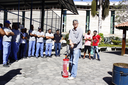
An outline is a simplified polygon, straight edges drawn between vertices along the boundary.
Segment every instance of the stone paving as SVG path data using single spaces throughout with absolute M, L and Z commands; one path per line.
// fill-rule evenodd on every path
M 120 62 L 127 63 L 128 59 L 128 57 L 124 56 L 121 56 L 116 53 L 112 52 L 100 52 L 101 60 L 101 61 L 94 60 L 90 60 L 86 58 L 84 59 L 79 59 L 78 69 L 78 73 L 76 79 L 74 80 L 69 80 L 61 76 L 61 72 L 63 68 L 63 66 L 62 68 L 63 63 L 62 59 L 64 58 L 64 54 L 63 56 L 65 50 L 63 49 L 61 52 L 61 57 L 57 57 L 57 59 L 54 55 L 52 58 L 40 58 L 36 59 L 35 57 L 24 59 L 21 60 L 12 64 L 9 68 L 2 67 L 2 65 L 0 65 L 0 85 L 111 85 L 112 74 L 112 70 L 113 64 L 114 63 Z

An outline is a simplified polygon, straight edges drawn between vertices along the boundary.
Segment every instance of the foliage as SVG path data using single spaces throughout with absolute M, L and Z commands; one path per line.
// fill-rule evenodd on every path
M 97 1 L 93 0 L 91 6 L 91 14 L 94 18 L 96 14 L 96 2 Z
M 65 35 L 65 39 L 67 43 L 68 45 L 69 43 L 69 39 L 68 41 L 69 35 L 69 33 Z
M 99 44 L 99 47 L 122 47 L 122 45 L 118 45 L 108 44 L 101 43 L 103 44 Z
M 104 2 L 103 0 L 102 9 L 103 7 L 102 14 L 102 19 L 104 20 L 109 14 L 109 0 L 105 0 Z
M 121 1 L 120 1 L 118 5 L 113 8 L 114 9 L 116 9 L 116 15 L 115 13 L 116 18 L 115 16 L 115 23 L 116 21 L 119 25 L 119 23 L 127 22 L 128 20 L 128 0 L 123 0 Z
M 119 45 L 121 42 L 122 41 L 116 40 L 112 40 L 113 44 L 115 45 Z
M 99 33 L 100 36 L 102 40 L 101 43 L 104 43 L 104 37 L 103 33 Z
M 92 1 L 91 10 L 91 15 L 94 17 L 97 13 L 96 9 L 97 11 L 97 7 L 98 1 L 102 2 L 102 10 L 103 8 L 102 13 L 102 19 L 104 20 L 109 14 L 109 5 L 110 1 L 108 0 L 100 0 L 102 1 L 98 0 L 94 0 Z

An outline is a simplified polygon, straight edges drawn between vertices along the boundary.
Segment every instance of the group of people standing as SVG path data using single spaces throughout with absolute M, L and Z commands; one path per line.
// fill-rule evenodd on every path
M 10 58 L 16 61 L 18 61 L 18 57 L 17 53 L 19 52 L 19 58 L 26 58 L 28 56 L 29 58 L 32 57 L 36 56 L 37 59 L 39 56 L 43 58 L 44 56 L 43 51 L 44 53 L 44 44 L 45 46 L 45 57 L 52 57 L 51 55 L 53 42 L 54 39 L 55 47 L 55 53 L 56 57 L 59 57 L 60 55 L 61 44 L 61 40 L 63 39 L 62 35 L 59 33 L 59 29 L 57 29 L 55 34 L 53 34 L 51 29 L 48 29 L 48 32 L 45 34 L 40 27 L 38 27 L 38 31 L 36 31 L 35 32 L 34 27 L 32 24 L 30 27 L 29 33 L 27 33 L 27 29 L 22 26 L 24 25 L 13 24 L 11 29 L 10 24 L 11 24 L 9 20 L 5 21 L 5 23 L 4 28 L 2 24 L 0 26 L 0 55 L 2 55 L 3 61 L 3 66 L 5 67 L 9 67 L 8 63 L 8 59 L 10 59 Z M 26 51 L 27 53 L 27 49 L 28 47 L 28 55 L 25 54 L 27 54 Z M 29 42 L 29 47 L 28 45 Z
M 78 61 L 80 56 L 81 56 L 82 41 L 83 39 L 83 29 L 79 28 L 78 25 L 79 24 L 78 20 L 73 20 L 73 26 L 74 28 L 69 31 L 69 39 L 68 37 L 70 48 L 70 63 L 69 65 L 71 66 L 69 66 L 71 70 L 70 69 L 71 76 L 67 79 L 71 80 L 76 78 L 77 74 Z M 96 30 L 93 31 L 93 35 L 94 34 L 92 37 L 91 32 L 89 29 L 87 34 L 85 34 L 84 39 L 85 42 L 84 47 L 84 57 L 82 58 L 85 58 L 87 49 L 89 54 L 89 59 L 91 59 L 91 53 L 90 55 L 91 49 L 91 45 L 93 48 L 93 53 L 94 55 L 92 59 L 96 59 L 96 53 L 99 61 L 100 61 L 100 59 L 98 51 L 98 46 L 101 40 L 101 37 L 98 35 Z
M 40 53 L 40 55 L 43 59 L 44 55 L 43 56 L 44 48 L 44 43 L 45 45 L 45 57 L 51 57 L 51 56 L 53 41 L 54 39 L 55 47 L 55 55 L 59 57 L 60 55 L 61 44 L 61 40 L 63 40 L 63 38 L 61 34 L 59 33 L 59 29 L 58 31 L 57 29 L 55 34 L 53 34 L 51 29 L 48 29 L 48 32 L 45 34 L 39 26 L 38 31 L 38 32 L 34 30 L 34 26 L 32 24 L 30 27 L 29 34 L 27 33 L 27 29 L 22 26 L 20 26 L 20 30 L 22 31 L 19 31 L 19 28 L 17 24 L 13 24 L 12 26 L 12 30 L 10 27 L 10 21 L 6 21 L 4 27 L 0 26 L 0 50 L 1 50 L 0 52 L 3 56 L 3 65 L 4 67 L 8 67 L 8 57 L 11 56 L 15 61 L 19 61 L 18 60 L 17 54 L 20 49 L 20 57 L 21 57 L 25 58 L 27 55 L 26 56 L 27 46 L 27 42 L 29 42 L 28 52 L 28 57 L 32 57 L 36 56 L 36 58 L 38 58 Z M 74 28 L 70 30 L 68 38 L 70 50 L 70 64 L 69 64 L 71 68 L 70 73 L 71 73 L 71 77 L 68 78 L 71 79 L 75 79 L 75 78 L 77 74 L 78 61 L 80 56 L 81 56 L 81 50 L 80 50 L 82 47 L 83 33 L 83 29 L 79 28 L 78 25 L 79 24 L 78 20 L 73 20 L 73 24 Z M 97 58 L 96 57 L 96 52 L 97 54 L 98 59 L 100 62 L 100 59 L 98 51 L 98 46 L 101 40 L 101 37 L 98 35 L 96 30 L 94 31 L 93 32 L 94 35 L 92 37 L 90 29 L 89 31 L 88 29 L 88 33 L 84 36 L 85 43 L 84 52 L 85 50 L 83 59 L 84 58 L 85 58 L 86 53 L 87 49 L 89 54 L 89 59 L 91 59 L 91 53 L 90 55 L 91 49 L 91 45 L 93 48 L 93 52 L 94 54 L 93 59 Z M 21 49 L 18 48 L 20 47 Z M 36 48 L 36 53 L 35 51 Z M 45 38 L 47 39 L 44 39 Z M 3 45 L 3 48 L 2 47 Z M 3 50 L 3 53 L 2 51 Z

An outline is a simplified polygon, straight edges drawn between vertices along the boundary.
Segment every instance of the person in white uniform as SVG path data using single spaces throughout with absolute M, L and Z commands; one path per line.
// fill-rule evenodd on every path
M 5 27 L 2 29 L 4 30 L 6 35 L 3 36 L 3 66 L 5 67 L 9 67 L 7 64 L 8 58 L 10 54 L 11 50 L 11 44 L 12 36 L 14 36 L 15 35 L 10 28 L 9 28 L 11 23 L 9 23 L 11 22 L 7 20 L 6 22 L 5 20 Z
M 40 55 L 42 59 L 43 57 L 43 52 L 44 44 L 44 40 L 43 40 L 45 36 L 44 35 L 44 31 L 43 33 L 40 27 L 39 26 L 37 34 L 37 38 L 36 51 L 36 58 L 40 57 L 39 56 L 39 52 L 40 50 Z
M 53 40 L 51 39 L 54 39 L 54 36 L 51 30 L 52 29 L 48 29 L 48 33 L 46 33 L 46 40 L 47 38 L 46 43 L 46 49 L 45 53 L 46 57 L 50 56 L 48 57 L 51 57 L 52 48 L 52 44 Z M 48 51 L 49 51 L 49 55 L 48 56 Z
M 29 46 L 28 53 L 28 57 L 30 57 L 34 56 L 35 50 L 36 38 L 37 34 L 36 36 L 36 31 L 34 30 L 34 26 L 32 24 L 29 32 Z

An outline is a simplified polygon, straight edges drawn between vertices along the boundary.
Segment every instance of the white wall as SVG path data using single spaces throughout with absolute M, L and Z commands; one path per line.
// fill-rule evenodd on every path
M 72 23 L 74 19 L 77 19 L 79 22 L 79 27 L 83 29 L 83 34 L 85 32 L 85 28 L 86 18 L 86 11 L 80 11 L 82 10 L 78 11 L 79 13 L 79 15 L 67 15 L 67 20 L 66 24 L 67 22 L 66 28 L 66 32 L 70 32 L 68 31 L 73 28 L 73 27 Z

